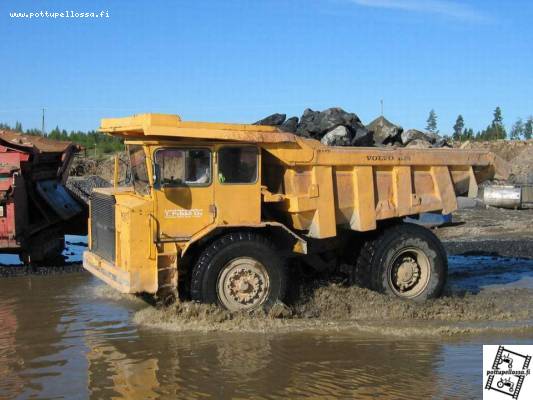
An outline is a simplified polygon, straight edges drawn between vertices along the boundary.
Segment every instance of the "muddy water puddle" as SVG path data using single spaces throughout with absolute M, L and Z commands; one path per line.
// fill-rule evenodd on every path
M 429 304 L 398 303 L 363 289 L 329 285 L 319 288 L 306 300 L 270 315 L 230 315 L 211 307 L 183 304 L 164 310 L 156 310 L 137 298 L 118 294 L 88 274 L 78 273 L 20 276 L 0 279 L 0 398 L 120 398 L 143 399 L 166 398 L 288 398 L 311 397 L 349 398 L 480 398 L 482 394 L 482 344 L 533 343 L 533 260 L 451 257 L 448 296 Z

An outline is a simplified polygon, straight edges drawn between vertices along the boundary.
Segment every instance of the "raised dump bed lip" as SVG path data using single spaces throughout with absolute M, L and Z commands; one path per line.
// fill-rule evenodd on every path
M 296 136 L 290 133 L 282 132 L 277 127 L 257 125 L 186 121 L 182 121 L 178 115 L 149 113 L 145 114 L 138 114 L 128 117 L 102 119 L 99 131 L 129 138 L 148 137 L 152 136 L 182 138 L 211 139 L 265 143 L 296 142 Z

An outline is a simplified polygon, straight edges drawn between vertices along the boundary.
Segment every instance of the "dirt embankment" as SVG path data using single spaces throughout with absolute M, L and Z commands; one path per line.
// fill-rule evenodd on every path
M 463 149 L 488 150 L 508 161 L 511 167 L 511 175 L 508 179 L 509 183 L 526 184 L 533 184 L 533 140 L 522 141 L 496 140 L 497 141 L 479 142 L 466 142 L 461 145 Z

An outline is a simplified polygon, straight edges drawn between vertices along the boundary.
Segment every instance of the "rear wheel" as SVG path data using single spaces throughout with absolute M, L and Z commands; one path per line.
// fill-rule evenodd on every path
M 225 235 L 211 243 L 201 254 L 193 270 L 191 284 L 191 296 L 193 300 L 205 303 L 214 303 L 231 311 L 250 310 L 261 308 L 269 308 L 278 301 L 282 301 L 285 295 L 287 278 L 285 262 L 278 254 L 272 243 L 261 235 L 250 232 L 236 232 Z
M 405 223 L 388 228 L 371 240 L 364 244 L 356 263 L 356 269 L 359 275 L 364 274 L 370 288 L 377 291 L 402 298 L 421 301 L 440 296 L 445 285 L 447 274 L 447 259 L 445 251 L 438 238 L 429 230 L 417 225 Z

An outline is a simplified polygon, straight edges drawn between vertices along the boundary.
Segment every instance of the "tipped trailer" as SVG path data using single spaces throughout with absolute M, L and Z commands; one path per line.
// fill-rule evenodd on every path
M 65 233 L 82 234 L 87 232 L 84 206 L 74 199 L 65 187 L 72 157 L 80 148 L 70 142 L 56 141 L 37 136 L 23 135 L 13 131 L 1 130 L 0 135 L 0 253 L 17 253 L 25 264 L 30 264 L 55 261 L 60 257 L 64 247 L 64 237 Z
M 457 207 L 456 195 L 477 196 L 478 183 L 508 174 L 505 163 L 490 152 L 452 149 L 332 147 L 267 126 L 182 121 L 178 115 L 143 114 L 130 117 L 102 120 L 100 131 L 125 138 L 130 157 L 133 187 L 96 189 L 90 200 L 89 249 L 84 254 L 84 268 L 123 293 L 150 293 L 165 302 L 178 294 L 199 302 L 214 303 L 231 310 L 267 307 L 284 298 L 291 281 L 289 271 L 297 264 L 306 268 L 344 271 L 350 278 L 380 292 L 407 299 L 422 300 L 439 296 L 446 281 L 447 260 L 443 245 L 429 229 L 402 221 L 405 217 L 427 212 L 452 213 Z

